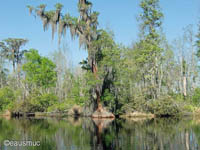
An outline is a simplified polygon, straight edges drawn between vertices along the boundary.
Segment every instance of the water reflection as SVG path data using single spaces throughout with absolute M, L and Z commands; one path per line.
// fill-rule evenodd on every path
M 137 119 L 95 120 L 88 118 L 67 118 L 59 120 L 50 118 L 48 119 L 2 119 L 0 121 L 0 149 L 5 150 L 42 150 L 198 150 L 200 142 L 200 121 L 197 119 L 186 119 L 182 120 L 178 119 L 151 119 L 147 120 Z M 39 141 L 41 142 L 39 147 L 16 147 L 4 146 L 3 141 L 5 140 L 15 140 L 19 141 L 26 140 Z

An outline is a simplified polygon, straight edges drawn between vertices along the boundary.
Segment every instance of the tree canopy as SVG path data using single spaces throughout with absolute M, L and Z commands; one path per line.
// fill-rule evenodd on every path
M 56 78 L 57 74 L 55 70 L 56 66 L 51 60 L 46 57 L 43 57 L 39 55 L 37 50 L 31 48 L 29 52 L 25 54 L 26 63 L 24 64 L 23 65 L 23 72 L 24 70 L 26 76 L 26 80 L 31 84 L 35 84 L 38 87 L 42 87 L 47 88 L 55 86 Z
M 1 42 L 0 43 L 0 48 L 2 56 L 5 56 L 8 60 L 12 61 L 13 65 L 13 70 L 15 71 L 16 64 L 20 64 L 24 54 L 27 50 L 20 50 L 22 46 L 24 46 L 28 41 L 27 39 L 13 38 L 7 38 L 9 39 L 5 39 Z

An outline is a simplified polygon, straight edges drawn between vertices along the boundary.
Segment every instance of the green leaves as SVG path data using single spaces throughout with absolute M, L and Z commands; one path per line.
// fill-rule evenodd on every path
M 61 10 L 63 7 L 64 6 L 60 3 L 56 3 L 55 6 L 56 10 Z
M 159 0 L 142 0 L 140 4 L 140 5 L 142 9 L 142 13 L 139 18 L 141 22 L 140 26 L 143 28 L 141 28 L 142 38 L 140 42 L 139 41 L 138 48 L 143 51 L 145 56 L 147 53 L 147 57 L 149 57 L 156 56 L 160 54 L 162 50 L 160 47 L 160 39 L 159 30 L 161 26 L 162 22 L 163 15 L 161 11 L 160 10 L 159 4 Z M 145 59 L 147 59 L 146 57 Z M 154 59 L 153 57 L 152 59 Z
M 48 109 L 50 107 L 58 102 L 58 100 L 57 96 L 53 95 L 55 94 L 50 94 L 46 93 L 41 95 L 35 94 L 37 95 L 32 94 L 30 98 L 31 99 L 30 101 L 30 105 L 32 105 L 31 111 L 33 112 L 38 111 L 44 112 L 45 110 L 45 113 Z
M 177 102 L 173 101 L 175 100 L 168 96 L 166 97 L 161 97 L 160 99 L 156 100 L 152 100 L 147 103 L 147 107 L 151 113 L 152 113 L 158 116 L 173 116 L 180 115 L 181 111 L 181 107 L 177 104 Z
M 4 87 L 6 88 L 1 88 L 0 91 L 0 111 L 7 110 L 5 109 L 10 109 L 10 105 L 11 107 L 12 105 L 13 104 L 15 100 L 15 96 L 14 91 L 9 88 L 10 87 Z
M 196 88 L 193 94 L 192 98 L 192 102 L 197 105 L 200 105 L 200 88 Z
M 196 43 L 197 49 L 197 54 L 196 54 L 199 59 L 200 57 L 200 24 L 199 22 L 198 34 L 196 35 L 197 39 Z
M 140 4 L 141 9 L 142 7 L 142 12 L 139 16 L 139 20 L 141 21 L 141 27 L 144 32 L 143 33 L 147 36 L 151 36 L 151 38 L 156 38 L 157 36 L 156 30 L 160 28 L 162 24 L 163 13 L 160 10 L 159 4 L 159 0 L 142 0 Z
M 23 66 L 23 70 L 25 71 L 26 75 L 26 80 L 30 83 L 35 84 L 40 87 L 40 86 L 46 88 L 50 88 L 48 87 L 56 86 L 55 85 L 57 74 L 54 70 L 56 67 L 54 63 L 52 61 L 45 57 L 40 56 L 37 51 L 38 50 L 31 49 L 30 52 L 25 54 L 26 62 Z
M 24 54 L 27 51 L 25 50 L 21 50 L 20 52 L 21 47 L 25 45 L 28 41 L 27 39 L 15 38 L 7 38 L 9 39 L 4 39 L 1 43 L 0 41 L 0 45 L 1 55 L 2 53 L 4 57 L 10 61 L 12 61 L 13 67 L 14 72 L 15 70 L 15 65 L 18 64 L 16 65 L 20 64 Z

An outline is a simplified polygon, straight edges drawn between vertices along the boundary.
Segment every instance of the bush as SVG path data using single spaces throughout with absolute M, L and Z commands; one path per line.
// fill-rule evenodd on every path
M 48 112 L 56 112 L 54 111 L 59 112 L 64 112 L 69 110 L 72 106 L 73 105 L 69 106 L 70 105 L 64 102 L 61 103 L 56 103 L 53 105 L 49 107 L 48 108 Z
M 158 116 L 176 116 L 180 114 L 181 112 L 181 107 L 170 97 L 163 97 L 161 98 L 156 100 L 152 100 L 147 103 L 147 107 L 148 111 Z
M 11 109 L 13 106 L 15 99 L 15 95 L 13 91 L 13 90 L 8 87 L 4 87 L 6 88 L 1 88 L 0 91 L 0 111 L 3 111 L 7 109 Z
M 38 90 L 34 90 L 25 100 L 26 101 L 22 101 L 19 105 L 17 109 L 19 112 L 19 110 L 23 110 L 25 112 L 46 112 L 48 109 L 50 107 L 57 103 L 58 99 L 59 98 L 55 95 L 51 93 L 45 93 L 41 94 Z
M 183 107 L 183 111 L 186 112 L 192 112 L 192 113 L 196 111 L 197 107 L 194 106 L 188 103 L 189 104 L 185 104 Z
M 31 111 L 37 111 L 44 112 L 48 110 L 48 107 L 52 106 L 54 104 L 58 101 L 58 97 L 53 94 L 48 94 L 47 93 L 34 97 L 31 98 L 31 103 L 33 110 Z
M 197 105 L 199 105 L 200 103 L 200 88 L 196 88 L 192 97 L 192 103 L 193 103 Z
M 141 94 L 137 94 L 139 95 L 134 95 L 128 102 L 128 103 L 123 104 L 121 111 L 122 109 L 122 113 L 129 113 L 137 111 L 138 112 L 146 112 L 148 111 L 146 105 L 147 101 L 145 100 L 145 96 Z

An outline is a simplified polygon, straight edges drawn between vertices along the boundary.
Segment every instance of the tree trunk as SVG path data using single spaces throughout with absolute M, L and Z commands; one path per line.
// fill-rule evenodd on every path
M 183 94 L 185 98 L 187 95 L 187 79 L 185 75 L 183 77 Z
M 101 94 L 101 89 L 100 85 L 97 84 L 96 87 L 95 91 L 96 95 L 97 108 L 96 110 L 92 115 L 93 118 L 115 118 L 115 116 L 111 113 L 110 113 L 103 109 L 102 105 L 101 104 L 101 98 L 100 100 Z M 99 79 L 97 72 L 98 74 L 98 68 L 97 64 L 95 60 L 93 60 L 92 63 L 92 71 L 95 77 L 95 79 L 99 80 L 97 79 Z
M 100 97 L 101 95 L 99 86 L 97 84 L 96 88 L 95 93 L 96 91 L 97 101 L 97 109 L 99 112 L 102 108 L 101 104 L 100 103 L 101 99 L 100 101 Z M 92 71 L 95 77 L 95 79 L 99 80 L 97 79 L 99 79 L 98 74 L 98 68 L 97 64 L 95 60 L 93 60 L 92 67 Z
M 15 73 L 15 63 L 13 59 L 13 70 Z

